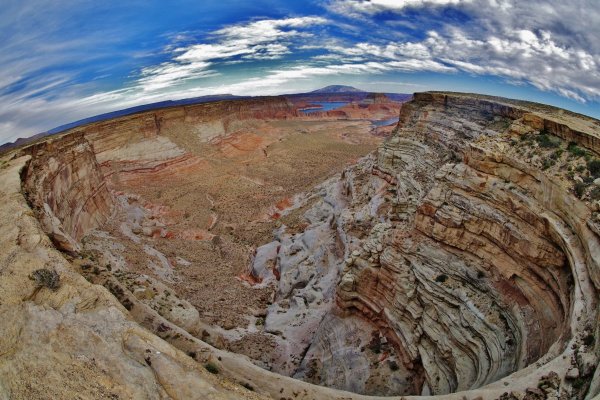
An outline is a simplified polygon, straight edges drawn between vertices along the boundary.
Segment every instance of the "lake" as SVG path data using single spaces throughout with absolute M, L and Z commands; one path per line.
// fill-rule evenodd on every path
M 310 106 L 320 107 L 318 108 L 308 108 L 300 109 L 298 110 L 306 114 L 310 114 L 316 112 L 322 112 L 334 110 L 342 107 L 349 102 L 310 102 Z
M 372 121 L 372 124 L 376 126 L 377 127 L 386 126 L 397 123 L 399 121 L 399 117 L 394 117 L 384 120 Z

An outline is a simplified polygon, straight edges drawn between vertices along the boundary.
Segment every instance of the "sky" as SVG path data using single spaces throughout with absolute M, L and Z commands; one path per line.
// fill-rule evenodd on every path
M 446 90 L 483 93 L 542 102 L 600 118 L 600 0 L 303 0 L 171 0 L 2 0 L 0 11 L 0 144 L 36 134 L 75 120 L 143 104 L 215 94 L 264 95 L 304 92 L 332 84 L 346 84 L 368 91 L 407 93 L 430 90 Z

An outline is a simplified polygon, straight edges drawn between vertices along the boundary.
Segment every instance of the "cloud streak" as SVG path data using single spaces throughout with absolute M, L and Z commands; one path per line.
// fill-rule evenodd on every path
M 150 92 L 166 88 L 171 88 L 188 80 L 215 76 L 219 73 L 211 68 L 216 61 L 222 62 L 238 57 L 243 61 L 262 60 L 273 60 L 278 59 L 290 53 L 290 44 L 292 40 L 310 35 L 295 29 L 326 24 L 327 20 L 321 17 L 310 16 L 294 18 L 262 20 L 226 27 L 213 32 L 215 43 L 202 43 L 174 49 L 172 60 L 158 66 L 144 68 L 141 73 L 141 77 L 138 82 L 144 92 Z
M 374 14 L 386 11 L 400 12 L 406 9 L 429 7 L 456 6 L 462 4 L 469 3 L 473 0 L 336 0 L 329 3 L 329 9 L 339 14 L 355 17 L 359 17 L 363 14 Z

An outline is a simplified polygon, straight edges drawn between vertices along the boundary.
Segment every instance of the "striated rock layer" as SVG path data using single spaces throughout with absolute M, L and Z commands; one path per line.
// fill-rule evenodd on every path
M 589 159 L 598 158 L 600 130 L 598 121 L 539 105 L 473 95 L 422 92 L 402 108 L 398 129 L 376 152 L 319 186 L 283 214 L 305 207 L 303 231 L 287 231 L 284 225 L 276 233 L 276 241 L 257 249 L 248 275 L 263 285 L 274 284 L 277 290 L 264 320 L 264 331 L 272 335 L 277 352 L 271 369 L 302 381 L 261 369 L 244 357 L 213 348 L 218 339 L 188 302 L 178 299 L 164 284 L 148 278 L 117 279 L 117 271 L 96 267 L 79 257 L 81 237 L 104 223 L 120 205 L 108 188 L 118 180 L 165 172 L 164 179 L 203 163 L 198 155 L 183 151 L 179 143 L 201 143 L 248 129 L 249 120 L 298 117 L 294 107 L 284 98 L 223 102 L 158 110 L 82 127 L 4 157 L 1 166 L 0 240 L 4 250 L 0 263 L 0 341 L 0 399 L 90 397 L 204 399 L 238 398 L 367 399 L 365 395 L 432 395 L 448 399 L 495 399 L 592 398 L 600 392 L 598 297 L 600 286 L 598 208 L 592 183 L 594 171 L 572 168 L 584 152 Z M 39 286 L 31 278 L 39 267 L 57 271 L 61 277 L 60 288 Z M 193 130 L 192 138 L 179 134 L 180 130 Z M 158 288 L 156 297 L 149 298 L 151 288 Z
M 543 172 L 532 160 L 514 157 L 514 143 L 523 135 L 557 136 L 555 148 L 579 146 L 595 151 L 597 121 L 502 99 L 425 92 L 403 107 L 397 131 L 377 152 L 320 189 L 323 199 L 306 214 L 310 225 L 302 235 L 283 236 L 275 269 L 280 277 L 278 297 L 267 318 L 267 330 L 286 325 L 284 335 L 292 344 L 288 356 L 301 358 L 296 376 L 313 382 L 365 393 L 402 394 L 443 394 L 480 388 L 504 378 L 505 385 L 516 393 L 528 391 L 519 385 L 517 376 L 539 381 L 524 384 L 536 387 L 540 381 L 568 376 L 552 390 L 566 398 L 581 398 L 597 392 L 597 378 L 587 391 L 598 362 L 598 345 L 592 339 L 598 330 L 598 227 L 595 209 L 572 195 L 572 182 Z M 375 347 L 353 334 L 356 323 L 345 322 L 351 316 L 364 317 L 363 331 L 374 332 Z M 323 254 L 324 240 L 310 241 L 317 232 L 320 237 L 338 237 L 342 248 Z M 376 378 L 384 373 L 389 380 L 403 375 L 404 385 L 389 384 L 383 392 Z M 321 294 L 334 293 L 336 306 L 323 310 Z M 360 367 L 369 360 L 367 348 L 383 354 L 368 368 Z M 535 378 L 518 371 L 530 366 L 540 367 Z M 330 279 L 334 265 L 343 265 L 337 279 Z M 380 371 L 377 366 L 391 360 L 398 365 Z M 289 326 L 300 309 L 304 318 Z M 304 261 L 289 264 L 289 253 Z M 362 347 L 362 355 L 351 355 L 351 348 Z M 287 302 L 307 305 L 287 309 Z M 354 363 L 354 372 L 339 367 Z M 311 337 L 310 344 L 294 339 Z M 337 288 L 327 285 L 328 281 L 338 281 Z M 265 271 L 258 264 L 254 271 Z

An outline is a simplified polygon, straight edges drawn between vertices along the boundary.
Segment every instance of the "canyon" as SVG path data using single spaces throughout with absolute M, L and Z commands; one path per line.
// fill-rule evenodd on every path
M 593 399 L 600 394 L 598 293 L 600 286 L 600 121 L 544 105 L 475 94 L 424 92 L 401 104 L 380 93 L 348 99 L 348 104 L 334 110 L 302 113 L 319 95 L 234 99 L 157 109 L 76 127 L 1 155 L 0 264 L 0 399 L 58 398 L 221 399 L 511 399 Z M 345 98 L 322 95 L 322 101 L 339 101 Z M 377 124 L 399 118 L 398 124 Z

